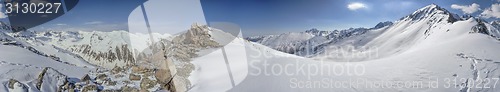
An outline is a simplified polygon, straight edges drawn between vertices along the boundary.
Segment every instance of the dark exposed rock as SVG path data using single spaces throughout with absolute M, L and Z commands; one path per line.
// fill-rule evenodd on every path
M 142 73 L 147 72 L 147 69 L 143 67 L 139 66 L 132 66 L 131 69 L 132 73 Z
M 391 25 L 394 23 L 390 21 L 385 21 L 387 22 L 380 22 L 374 27 L 372 28 L 376 29 L 381 28 L 386 26 Z
M 82 92 L 91 92 L 98 91 L 98 86 L 96 85 L 87 85 L 83 87 Z
M 144 90 L 152 88 L 157 84 L 156 81 L 152 80 L 149 79 L 149 78 L 145 78 L 141 80 L 140 85 L 141 90 Z
M 100 92 L 123 92 L 119 90 L 115 90 L 107 89 Z M 122 91 L 124 92 L 126 92 L 126 91 Z
M 116 78 L 121 78 L 125 76 L 126 75 L 120 74 L 115 75 Z
M 109 77 L 105 74 L 99 74 L 97 77 L 97 79 L 101 80 L 105 80 Z
M 123 86 L 121 89 L 122 92 L 139 92 L 139 89 L 127 86 Z
M 69 83 L 67 83 L 61 88 L 64 90 L 65 90 L 69 92 L 75 92 L 74 88 L 75 90 L 75 85 L 71 83 L 67 82 Z
M 62 89 L 65 84 L 67 84 L 68 80 L 67 81 L 67 76 L 54 69 L 50 67 L 45 67 L 39 75 L 37 79 L 36 88 L 39 90 L 46 90 L 44 89 L 55 91 L 63 91 Z M 43 85 L 55 85 L 56 88 L 43 88 L 42 84 Z
M 484 34 L 489 35 L 488 29 L 484 23 L 483 20 L 479 19 L 474 19 L 476 20 L 478 24 L 472 27 L 472 32 L 470 33 L 480 33 Z
M 16 87 L 16 89 L 20 88 L 24 91 L 22 92 L 28 92 L 28 87 L 24 84 L 14 79 L 10 79 L 8 83 L 8 86 L 6 86 L 10 89 L 15 89 Z
M 83 82 L 86 82 L 91 80 L 90 76 L 88 74 L 84 75 L 80 80 Z
M 116 63 L 121 63 L 127 65 L 133 64 L 135 61 L 132 51 L 126 43 L 122 44 L 124 45 L 113 47 L 116 49 L 110 49 L 106 51 L 102 52 L 98 51 L 94 51 L 92 46 L 87 44 L 81 45 L 76 45 L 69 48 L 70 51 L 77 53 L 82 56 L 87 56 L 91 58 L 84 58 L 85 60 L 90 61 L 97 61 L 95 62 L 89 62 L 91 63 L 99 65 L 100 65 L 104 67 L 111 68 L 114 66 L 103 66 L 104 65 L 97 63 L 99 62 L 103 63 L 104 62 L 113 63 L 118 64 Z M 113 61 L 120 61 L 118 62 L 111 62 Z
M 21 83 L 19 81 L 12 79 L 10 79 L 8 83 L 8 88 L 13 89 L 14 88 L 14 84 L 17 83 Z
M 116 66 L 111 70 L 111 73 L 116 74 L 122 72 L 124 70 L 120 67 Z
M 135 81 L 140 80 L 141 80 L 141 76 L 140 75 L 130 74 L 129 76 L 129 80 Z
M 114 86 L 118 83 L 115 81 L 107 81 L 107 85 Z
M 163 83 L 169 83 L 167 82 L 171 81 L 172 76 L 171 75 L 170 71 L 165 69 L 158 69 L 155 73 L 155 78 L 156 78 L 158 82 Z

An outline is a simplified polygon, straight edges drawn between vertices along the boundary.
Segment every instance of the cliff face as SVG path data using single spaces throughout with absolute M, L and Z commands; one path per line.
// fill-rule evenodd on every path
M 148 69 L 154 69 L 154 75 L 157 81 L 162 87 L 171 91 L 183 92 L 188 90 L 191 84 L 188 78 L 195 67 L 191 62 L 193 58 L 198 57 L 197 53 L 201 50 L 212 48 L 217 48 L 222 46 L 216 41 L 215 41 L 212 35 L 214 30 L 217 30 L 204 25 L 193 24 L 186 32 L 178 35 L 172 36 L 172 39 L 161 39 L 157 42 L 152 43 L 143 50 L 139 52 L 137 57 L 135 58 L 136 62 L 133 66 L 136 67 L 140 67 Z
M 75 45 L 70 47 L 69 50 L 80 55 L 81 56 L 85 58 L 82 58 L 88 61 L 93 64 L 99 65 L 101 66 L 110 68 L 116 65 L 117 66 L 121 66 L 133 64 L 135 61 L 133 54 L 131 50 L 126 44 L 119 46 L 112 47 L 115 49 L 110 49 L 106 51 L 95 51 L 91 49 L 94 48 L 90 45 L 83 44 L 85 45 Z

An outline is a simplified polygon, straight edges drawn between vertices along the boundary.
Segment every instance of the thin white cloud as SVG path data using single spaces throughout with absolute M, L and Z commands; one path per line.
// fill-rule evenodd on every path
M 367 8 L 365 4 L 357 2 L 353 2 L 355 3 L 351 3 L 347 5 L 347 7 L 348 9 L 353 11 L 364 8 Z
M 104 22 L 99 21 L 92 21 L 90 22 L 83 23 L 89 25 L 100 24 Z
M 481 14 L 481 17 L 488 18 L 494 17 L 495 18 L 500 18 L 500 4 L 498 3 L 494 4 L 492 4 L 490 8 L 485 9 Z
M 475 3 L 470 4 L 472 5 L 464 5 L 452 4 L 451 7 L 453 9 L 458 9 L 465 13 L 466 14 L 471 14 L 480 10 L 481 10 L 480 7 L 480 5 Z
M 58 23 L 60 24 L 55 24 L 58 26 L 64 26 L 68 24 Z

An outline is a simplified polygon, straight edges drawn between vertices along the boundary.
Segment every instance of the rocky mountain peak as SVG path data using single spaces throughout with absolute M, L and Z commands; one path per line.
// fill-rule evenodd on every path
M 444 8 L 441 7 L 435 4 L 431 4 L 417 10 L 411 14 L 402 18 L 401 20 L 419 21 L 420 20 L 427 19 L 442 20 L 446 19 L 447 22 L 454 22 L 462 19 L 457 15 L 453 13 L 450 12 Z
M 202 25 L 197 23 L 194 23 L 191 25 L 191 28 L 189 30 L 197 30 L 197 31 L 202 31 L 202 29 L 207 29 L 208 27 L 207 25 Z M 201 29 L 201 30 L 200 30 Z
M 311 28 L 313 29 L 306 30 L 306 32 L 310 33 L 319 32 L 319 30 L 315 28 Z
M 374 28 L 376 29 L 381 28 L 386 26 L 391 25 L 394 23 L 390 21 L 385 21 L 387 22 L 379 22 Z
M 492 21 L 489 23 L 497 28 L 500 28 L 500 20 L 493 20 L 495 21 Z
M 315 28 L 311 28 L 313 29 L 306 30 L 305 33 L 307 33 L 317 36 L 325 36 L 331 33 L 330 31 L 325 31 L 319 30 Z

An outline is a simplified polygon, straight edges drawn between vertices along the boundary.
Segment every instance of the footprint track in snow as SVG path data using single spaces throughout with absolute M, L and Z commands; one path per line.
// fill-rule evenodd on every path
M 0 65 L 10 65 L 15 66 L 30 67 L 39 69 L 43 69 L 43 67 L 34 66 L 30 64 L 27 64 L 15 63 L 4 61 L 0 61 Z
M 471 78 L 467 78 L 467 81 L 466 81 L 460 84 L 465 87 L 460 90 L 462 92 L 467 92 L 471 91 L 472 88 L 467 87 L 471 84 L 468 82 L 476 82 L 476 80 L 481 79 L 489 78 L 493 77 L 497 77 L 495 76 L 491 76 L 490 72 L 491 73 L 496 71 L 500 65 L 500 62 L 492 60 L 493 59 L 486 59 L 478 58 L 473 55 L 467 55 L 463 53 L 460 53 L 455 55 L 468 61 L 470 61 L 470 69 L 472 72 L 472 80 L 468 80 Z M 478 89 L 478 91 L 485 90 L 481 88 L 482 89 Z M 500 77 L 500 76 L 497 76 L 498 77 Z

